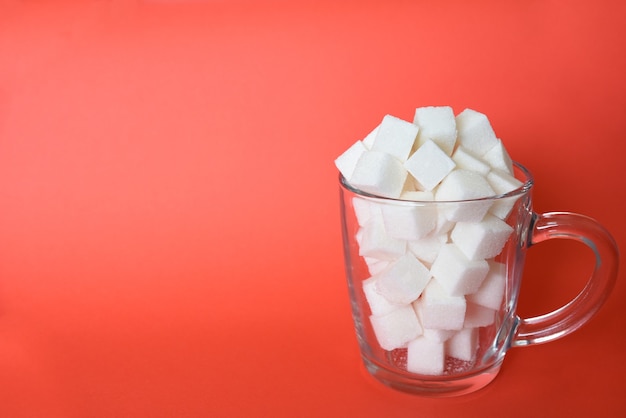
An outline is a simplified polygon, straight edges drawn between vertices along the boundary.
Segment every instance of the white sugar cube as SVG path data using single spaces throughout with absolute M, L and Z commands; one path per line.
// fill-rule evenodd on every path
M 422 238 L 434 229 L 437 223 L 437 213 L 436 208 L 430 205 L 404 204 L 400 202 L 396 204 L 388 204 L 381 206 L 381 210 L 385 229 L 390 236 L 398 239 L 411 240 L 416 240 Z
M 483 260 L 469 260 L 455 244 L 451 243 L 442 246 L 438 255 L 431 268 L 431 273 L 435 279 L 449 295 L 458 296 L 473 293 L 478 290 L 489 270 L 489 265 L 487 261 Z
M 380 208 L 381 205 L 371 200 L 363 198 L 358 196 L 354 196 L 352 200 L 352 206 L 354 210 L 355 215 L 357 219 L 357 223 L 361 226 L 365 225 L 373 216 L 379 216 L 382 220 L 382 216 Z
M 473 155 L 463 147 L 459 146 L 452 155 L 452 159 L 455 163 L 457 168 L 471 171 L 476 172 L 484 176 L 488 174 L 491 169 L 489 165 L 480 158 Z
M 456 122 L 458 134 L 458 143 L 478 157 L 482 156 L 495 146 L 498 140 L 490 123 L 486 115 L 471 109 L 466 109 L 456 116 Z
M 386 115 L 379 126 L 372 146 L 371 150 L 385 153 L 393 156 L 403 162 L 408 158 L 414 145 L 419 129 L 415 124 L 409 122 L 390 115 Z
M 357 234 L 357 241 L 359 244 L 359 255 L 363 257 L 370 257 L 382 260 L 392 260 L 405 254 L 407 246 L 406 241 L 393 238 L 386 233 L 383 222 L 381 218 L 376 217 L 369 220 L 364 226 L 360 228 Z
M 498 310 L 501 306 L 504 298 L 506 282 L 506 268 L 505 264 L 493 261 L 489 261 L 489 272 L 478 290 L 474 293 L 466 296 L 467 301 L 494 310 Z
M 435 199 L 439 201 L 453 201 L 475 199 L 493 196 L 496 194 L 484 176 L 478 173 L 472 171 L 461 169 L 457 169 L 449 173 L 441 183 L 435 194 Z
M 505 172 L 495 169 L 487 175 L 487 180 L 497 195 L 502 195 L 508 193 L 517 189 L 524 184 L 519 180 Z M 497 199 L 489 210 L 493 215 L 501 219 L 505 219 L 509 214 L 519 197 L 518 195 L 499 199 Z
M 392 350 L 398 348 L 406 347 L 407 343 L 422 334 L 422 328 L 414 310 L 410 305 L 404 305 L 383 315 L 371 315 L 370 320 L 374 332 L 378 342 L 381 347 L 386 350 Z
M 420 239 L 407 242 L 408 250 L 420 260 L 429 264 L 432 264 L 436 258 L 442 246 L 447 242 L 448 238 L 447 234 L 441 234 L 439 235 L 430 235 Z
M 417 140 L 418 147 L 428 140 L 434 141 L 447 155 L 451 155 L 455 146 L 457 135 L 455 116 L 451 107 L 447 106 L 431 106 L 427 107 L 421 107 L 416 109 L 413 123 L 419 126 L 419 132 Z
M 395 304 L 389 301 L 383 296 L 376 291 L 376 284 L 377 278 L 373 276 L 362 282 L 363 291 L 371 311 L 372 315 L 382 316 L 401 307 L 401 305 Z
M 429 375 L 442 375 L 445 365 L 445 351 L 443 343 L 434 341 L 423 337 L 419 337 L 409 343 L 407 347 L 407 371 L 418 374 Z
M 429 270 L 412 254 L 408 253 L 399 258 L 391 263 L 385 270 L 381 272 L 375 286 L 377 292 L 393 303 L 400 304 L 407 304 L 411 303 L 419 297 L 429 281 L 431 276 Z
M 500 253 L 512 232 L 513 228 L 499 218 L 488 213 L 480 222 L 458 222 L 455 226 L 450 235 L 452 241 L 463 253 L 467 257 L 473 260 L 493 258 Z
M 495 169 L 487 174 L 487 180 L 490 185 L 497 195 L 505 194 L 515 190 L 522 186 L 524 183 L 517 179 L 512 175 L 497 169 Z
M 483 160 L 487 162 L 492 168 L 496 169 L 501 170 L 513 176 L 513 163 L 501 140 L 499 138 L 496 144 L 489 150 L 483 155 Z
M 466 306 L 466 302 L 464 296 L 450 296 L 436 280 L 431 280 L 422 293 L 422 297 L 415 301 L 413 305 L 421 320 L 421 324 L 425 328 L 451 330 L 458 330 L 463 328 Z
M 495 319 L 495 310 L 490 309 L 483 306 L 471 303 L 467 303 L 465 318 L 463 328 L 471 328 L 482 327 L 490 325 L 494 323 Z
M 446 176 L 455 168 L 455 164 L 453 160 L 431 140 L 426 140 L 413 154 L 404 164 L 404 166 L 417 182 L 421 189 L 429 191 L 434 189 L 441 181 Z
M 371 216 L 370 207 L 369 201 L 365 199 L 358 197 L 352 197 L 352 206 L 358 225 L 362 226 L 367 223 Z
M 361 156 L 367 149 L 361 141 L 358 141 L 353 144 L 335 160 L 335 164 L 338 169 L 345 179 L 349 181 L 353 173 L 356 166 L 357 162 Z
M 399 197 L 403 189 L 404 184 L 408 174 L 402 163 L 396 158 L 386 153 L 373 151 L 367 151 L 362 153 L 357 162 L 349 181 L 352 186 L 363 191 L 376 195 L 393 198 Z
M 465 361 L 472 361 L 475 357 L 478 347 L 478 328 L 466 328 L 455 333 L 455 335 L 448 339 L 445 344 L 445 348 L 447 355 Z
M 446 176 L 440 184 L 435 193 L 435 199 L 438 201 L 456 201 L 477 199 L 494 196 L 495 192 L 491 187 L 484 176 L 468 170 L 456 169 Z M 454 221 L 464 221 L 469 222 L 481 220 L 489 209 L 492 203 L 490 200 L 476 200 L 476 201 L 445 205 L 447 206 L 445 212 L 448 219 Z

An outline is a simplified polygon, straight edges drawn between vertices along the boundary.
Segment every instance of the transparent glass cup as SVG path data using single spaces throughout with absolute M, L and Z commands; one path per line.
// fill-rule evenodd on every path
M 466 394 L 483 388 L 497 376 L 506 353 L 509 348 L 548 342 L 569 334 L 587 322 L 607 299 L 616 281 L 619 257 L 616 243 L 609 233 L 593 219 L 575 213 L 559 212 L 536 214 L 532 208 L 533 176 L 520 164 L 514 162 L 514 176 L 524 184 L 512 192 L 489 198 L 460 201 L 408 201 L 375 196 L 351 187 L 340 174 L 340 196 L 345 264 L 354 323 L 362 358 L 369 373 L 382 383 L 393 388 L 424 396 L 450 396 Z M 519 318 L 516 311 L 526 251 L 535 244 L 554 238 L 572 239 L 586 244 L 595 254 L 595 267 L 583 290 L 566 305 L 548 314 L 530 318 Z

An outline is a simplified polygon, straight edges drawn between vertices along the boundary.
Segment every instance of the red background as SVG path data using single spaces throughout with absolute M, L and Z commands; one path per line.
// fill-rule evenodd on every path
M 419 398 L 387 389 L 367 376 L 360 362 L 345 285 L 339 223 L 337 174 L 332 160 L 364 135 L 387 113 L 410 120 L 416 106 L 451 105 L 457 113 L 467 107 L 486 113 L 511 154 L 535 173 L 535 210 L 569 210 L 593 216 L 612 232 L 621 248 L 626 248 L 624 152 L 626 105 L 626 3 L 619 1 L 303 1 L 98 1 L 68 2 L 4 0 L 0 2 L 0 412 L 1 417 L 409 416 L 622 416 L 626 414 L 625 279 L 621 273 L 613 294 L 592 322 L 572 335 L 548 344 L 510 350 L 499 377 L 483 391 L 464 397 L 440 400 Z M 519 309 L 520 316 L 537 315 L 559 306 L 578 293 L 591 270 L 594 256 L 583 246 L 568 240 L 540 244 L 530 250 Z

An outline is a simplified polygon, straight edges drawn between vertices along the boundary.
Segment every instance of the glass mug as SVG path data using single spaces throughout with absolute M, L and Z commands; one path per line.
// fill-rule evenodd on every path
M 573 332 L 590 319 L 606 300 L 616 281 L 619 257 L 616 243 L 609 233 L 592 218 L 565 212 L 537 214 L 532 209 L 532 174 L 520 164 L 514 162 L 514 176 L 523 183 L 519 188 L 503 195 L 463 201 L 409 201 L 375 196 L 351 187 L 340 174 L 341 217 L 346 273 L 354 324 L 363 362 L 371 375 L 387 386 L 423 396 L 450 396 L 466 394 L 483 388 L 496 377 L 508 349 L 551 341 Z M 589 246 L 595 254 L 595 268 L 586 285 L 578 295 L 566 305 L 548 314 L 530 318 L 519 318 L 516 311 L 526 251 L 533 245 L 552 238 L 574 239 Z M 417 240 L 407 236 L 419 229 L 429 232 Z

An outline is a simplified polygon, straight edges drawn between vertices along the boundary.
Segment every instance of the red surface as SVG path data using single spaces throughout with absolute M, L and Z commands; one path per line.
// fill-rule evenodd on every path
M 222 2 L 142 1 L 43 2 L 17 0 L 0 2 L 0 413 L 1 417 L 409 416 L 625 416 L 626 278 L 620 273 L 615 291 L 598 315 L 579 331 L 557 342 L 510 351 L 499 377 L 483 391 L 466 397 L 441 400 L 424 399 L 389 390 L 370 379 L 362 369 L 351 321 L 342 258 L 334 158 L 374 127 L 386 112 L 408 119 L 416 106 L 447 104 L 460 111 L 467 107 L 486 113 L 513 157 L 532 169 L 536 178 L 535 207 L 538 211 L 567 210 L 588 214 L 603 223 L 626 250 L 624 151 L 626 104 L 626 3 L 618 1 L 527 2 L 399 1 Z M 591 269 L 592 254 L 579 244 L 563 241 L 538 245 L 530 251 L 518 313 L 531 316 L 555 308 L 577 293 Z

